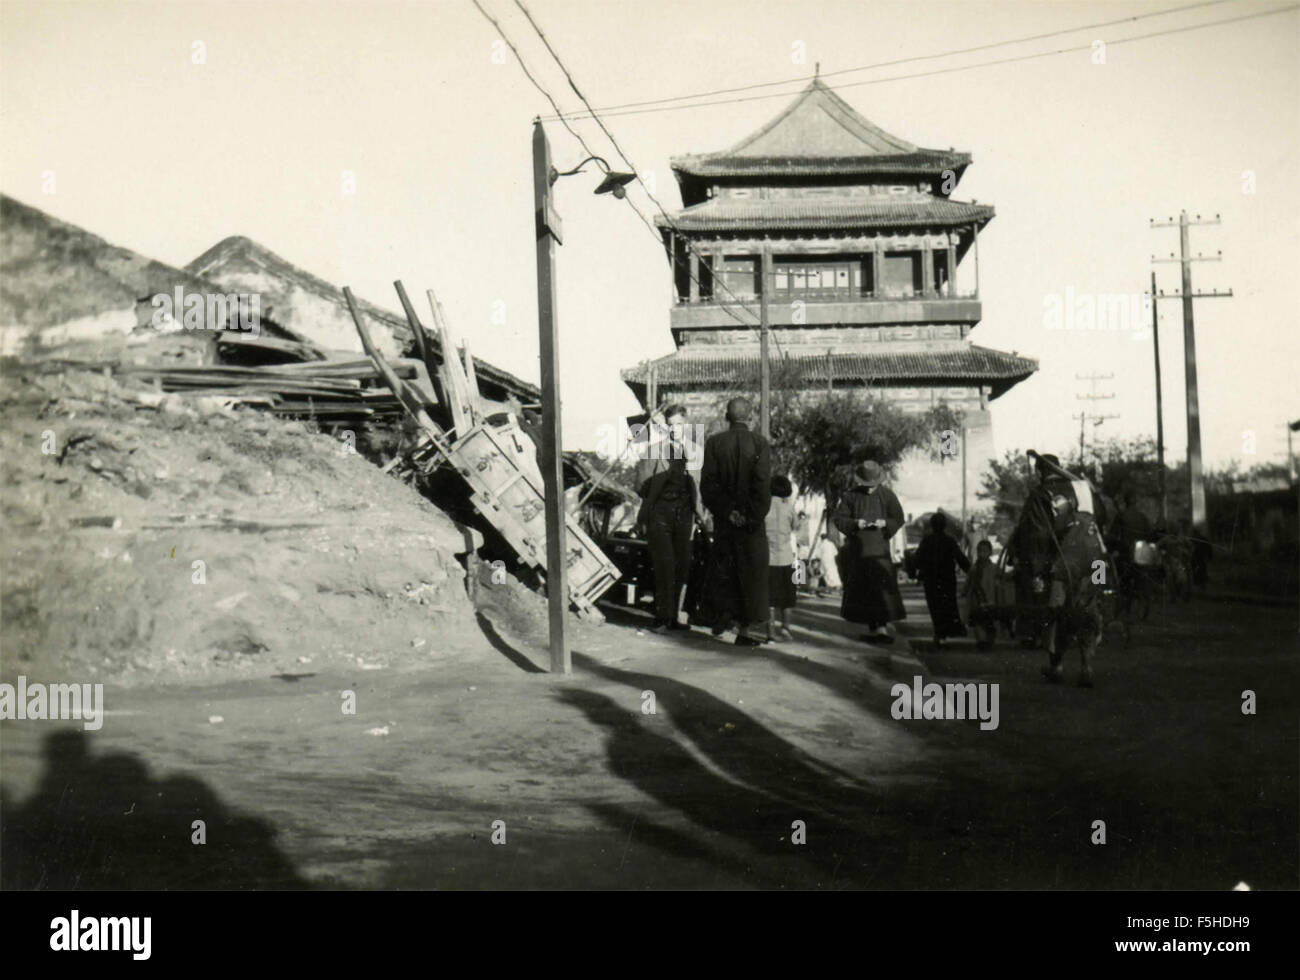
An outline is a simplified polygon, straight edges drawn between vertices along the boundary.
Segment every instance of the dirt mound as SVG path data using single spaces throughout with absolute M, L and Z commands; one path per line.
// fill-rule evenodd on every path
M 4 461 L 1 519 L 4 539 L 0 602 L 3 627 L 0 677 L 128 684 L 166 679 L 309 673 L 328 667 L 405 667 L 490 650 L 475 622 L 457 555 L 467 550 L 464 537 L 444 514 L 413 490 L 313 427 L 256 413 L 225 411 L 216 399 L 181 398 L 92 372 L 41 373 L 41 367 L 8 363 L 0 408 L 0 454 Z

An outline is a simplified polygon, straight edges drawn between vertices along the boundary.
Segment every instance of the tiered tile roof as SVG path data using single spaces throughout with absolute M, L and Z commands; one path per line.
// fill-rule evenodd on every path
M 950 169 L 959 179 L 961 171 L 972 162 L 969 153 L 921 147 L 888 133 L 866 119 L 819 79 L 815 79 L 781 114 L 731 148 L 718 152 L 673 157 L 670 164 L 680 179 L 720 177 L 896 174 L 939 175 Z

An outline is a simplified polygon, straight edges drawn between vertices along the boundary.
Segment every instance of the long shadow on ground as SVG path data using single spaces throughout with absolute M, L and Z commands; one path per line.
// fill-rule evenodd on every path
M 660 843 L 685 856 L 697 856 L 694 846 L 718 834 L 762 856 L 787 858 L 811 866 L 794 885 L 827 887 L 831 884 L 885 887 L 904 885 L 907 857 L 896 836 L 900 828 L 882 815 L 883 791 L 808 755 L 741 711 L 704 690 L 666 677 L 620 670 L 575 653 L 575 667 L 638 690 L 653 690 L 661 713 L 645 716 L 632 712 L 604 694 L 576 688 L 561 689 L 555 696 L 581 710 L 589 720 L 607 731 L 608 768 L 615 775 L 689 818 L 702 831 L 699 841 L 659 834 Z M 713 771 L 667 732 L 682 736 L 719 771 Z M 807 844 L 792 843 L 792 823 L 803 820 Z
M 154 780 L 139 757 L 127 752 L 92 757 L 83 732 L 57 732 L 45 740 L 45 770 L 37 790 L 23 806 L 13 807 L 7 793 L 0 793 L 0 887 L 6 890 L 197 889 L 295 889 L 309 887 L 274 842 L 275 833 L 270 823 L 229 810 L 204 782 L 184 775 Z M 205 822 L 206 844 L 192 843 L 194 820 Z

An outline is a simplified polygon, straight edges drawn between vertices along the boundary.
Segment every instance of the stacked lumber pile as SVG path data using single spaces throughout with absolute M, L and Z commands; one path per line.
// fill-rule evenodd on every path
M 119 373 L 155 383 L 164 391 L 197 396 L 217 396 L 230 406 L 241 405 L 260 409 L 282 416 L 338 424 L 401 418 L 405 410 L 370 358 L 343 355 L 343 359 L 329 359 L 325 353 L 305 345 L 263 337 L 233 335 L 221 339 L 218 352 L 225 359 L 228 349 L 238 350 L 241 360 L 269 359 L 270 364 L 148 365 L 120 366 Z M 417 360 L 397 359 L 391 365 L 398 378 L 409 381 L 427 404 L 437 403 L 425 365 Z
M 289 418 L 312 419 L 332 423 L 353 423 L 402 417 L 403 406 L 382 379 L 369 359 L 311 362 L 270 367 L 242 367 L 223 365 L 158 367 L 142 366 L 119 369 L 119 373 L 158 383 L 163 391 L 199 396 L 219 396 L 230 406 L 241 405 L 260 409 Z M 434 400 L 423 365 L 416 361 L 400 360 L 393 362 L 394 372 L 423 390 L 427 401 Z

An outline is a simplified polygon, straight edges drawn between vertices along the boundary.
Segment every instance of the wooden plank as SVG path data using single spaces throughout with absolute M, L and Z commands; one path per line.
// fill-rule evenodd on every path
M 446 457 L 472 490 L 471 503 L 498 530 L 522 559 L 537 567 L 549 567 L 545 543 L 534 540 L 527 525 L 543 512 L 545 504 L 541 488 L 535 484 L 535 468 L 522 464 L 519 442 L 483 424 L 472 426 L 451 444 L 443 430 L 429 417 L 411 383 L 399 379 L 382 356 L 375 349 L 350 289 L 344 288 L 344 295 L 364 348 L 387 383 L 439 453 Z M 566 589 L 567 598 L 585 618 L 600 617 L 593 601 L 619 577 L 619 572 L 582 529 L 575 518 L 565 515 L 564 564 L 581 566 L 573 579 L 584 584 L 578 590 Z M 486 474 L 503 465 L 510 471 L 501 483 L 491 484 Z M 512 508 L 501 494 L 508 492 L 517 505 Z
M 442 349 L 442 364 L 452 396 L 449 407 L 451 411 L 454 426 L 458 435 L 469 430 L 474 423 L 469 407 L 469 395 L 468 384 L 463 368 L 456 354 L 456 346 L 453 333 L 433 290 L 429 289 L 426 293 L 435 322 L 439 330 Z
M 428 353 L 426 347 L 424 334 L 419 324 L 401 281 L 397 280 L 394 285 L 412 330 L 413 339 L 417 355 L 421 360 L 427 363 Z
M 360 313 L 355 299 L 349 287 L 344 287 L 344 296 L 361 339 L 363 347 L 374 362 L 385 382 L 422 427 L 426 425 L 437 432 L 441 438 L 442 433 L 430 419 L 424 407 L 423 398 L 400 379 L 396 375 L 374 346 Z
M 434 338 L 427 333 L 414 308 L 400 280 L 394 283 L 400 301 L 413 334 L 417 339 L 417 347 L 432 386 L 432 379 L 438 379 L 438 385 L 441 390 L 437 391 L 438 400 L 444 404 L 451 404 L 451 397 L 442 381 L 442 377 L 434 350 Z
M 280 354 L 294 355 L 305 362 L 320 361 L 326 356 L 319 348 L 307 343 L 276 338 L 263 335 L 257 336 L 224 330 L 217 338 L 218 346 L 229 346 L 233 348 L 266 350 Z
M 462 344 L 462 351 L 471 413 L 475 422 L 480 421 L 484 414 L 481 395 L 477 379 L 476 369 L 468 340 L 464 340 Z
M 433 312 L 434 321 L 442 338 L 442 363 L 460 406 L 460 410 L 464 417 L 464 430 L 472 428 L 474 421 L 469 408 L 469 382 L 465 376 L 465 369 L 456 353 L 456 339 L 441 302 L 432 290 L 424 290 L 429 300 L 429 307 Z M 458 426 L 458 433 L 462 429 Z

